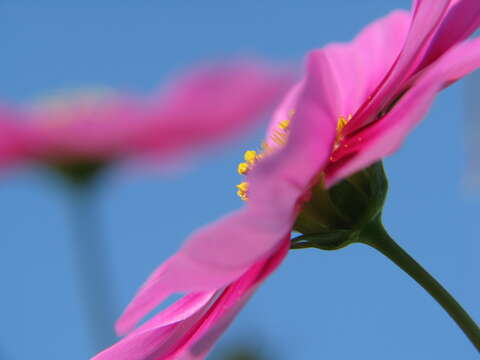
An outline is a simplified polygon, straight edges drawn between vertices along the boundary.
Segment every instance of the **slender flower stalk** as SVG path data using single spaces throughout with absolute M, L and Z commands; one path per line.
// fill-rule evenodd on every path
M 112 288 L 112 278 L 108 261 L 108 249 L 101 232 L 95 198 L 96 190 L 94 179 L 86 181 L 69 181 L 68 186 L 72 211 L 71 215 L 72 219 L 73 239 L 71 245 L 73 262 L 77 279 L 77 285 L 80 302 L 83 308 L 83 316 L 86 322 L 89 337 L 91 352 L 94 353 L 115 341 L 115 335 L 111 325 L 114 321 L 117 313 Z
M 323 250 L 337 250 L 354 243 L 362 243 L 372 247 L 387 257 L 404 271 L 430 294 L 447 312 L 462 330 L 475 347 L 480 351 L 480 330 L 471 317 L 440 283 L 436 280 L 392 239 L 384 228 L 381 219 L 383 206 L 387 193 L 388 183 L 381 163 L 377 163 L 365 170 L 346 179 L 327 190 L 322 190 L 321 198 L 317 193 L 307 205 L 303 217 L 299 217 L 296 227 L 307 229 L 306 234 L 292 239 L 291 249 L 317 248 Z M 318 227 L 318 219 L 331 224 L 328 230 L 324 230 Z M 344 220 L 349 218 L 350 224 L 345 226 Z M 309 221 L 311 217 L 317 218 L 314 222 Z M 318 211 L 319 206 L 323 207 L 323 212 Z M 312 228 L 316 226 L 316 230 L 308 231 Z
M 447 290 L 416 261 L 392 239 L 382 225 L 380 217 L 378 217 L 370 224 L 363 229 L 359 237 L 359 241 L 372 247 L 387 257 L 398 266 L 428 292 L 443 308 L 457 324 L 462 330 L 474 346 L 480 353 L 480 329 L 471 317 Z

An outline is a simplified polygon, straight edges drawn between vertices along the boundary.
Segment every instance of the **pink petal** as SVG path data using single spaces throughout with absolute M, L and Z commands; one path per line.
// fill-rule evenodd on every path
M 348 176 L 361 169 L 396 151 L 408 134 L 427 113 L 436 95 L 443 87 L 480 67 L 480 39 L 465 42 L 452 48 L 413 86 L 385 117 L 357 135 L 363 139 L 355 143 L 355 138 L 349 145 L 350 156 L 343 156 L 344 160 L 337 163 L 332 163 L 327 169 L 327 184 L 331 185 L 337 181 Z
M 367 26 L 351 43 L 342 43 L 329 45 L 323 51 L 329 59 L 336 78 L 342 91 L 341 98 L 341 105 L 336 116 L 347 116 L 355 113 L 367 98 L 377 87 L 386 75 L 400 53 L 405 42 L 411 20 L 410 14 L 405 11 L 395 11 Z
M 464 40 L 470 36 L 480 25 L 480 1 L 476 0 L 460 0 L 450 7 L 448 12 L 432 40 L 419 68 L 424 68 L 433 62 L 455 44 Z
M 86 93 L 65 99 L 61 97 L 55 102 L 49 102 L 41 103 L 29 110 L 25 115 L 29 119 L 29 123 L 24 124 L 24 131 L 28 136 L 28 148 L 32 158 L 40 161 L 47 160 L 78 158 L 85 159 L 111 159 L 121 155 L 133 153 L 132 138 L 140 129 L 145 116 L 144 107 L 139 101 L 116 94 L 100 95 L 90 95 Z
M 298 203 L 328 159 L 335 135 L 336 122 L 334 112 L 336 97 L 332 93 L 333 82 L 326 58 L 320 51 L 310 55 L 307 68 L 311 74 L 304 85 L 304 93 L 298 106 L 298 119 L 293 122 L 289 139 L 287 145 L 275 153 L 261 160 L 249 175 L 250 188 L 247 206 L 194 233 L 178 253 L 171 258 L 151 276 L 128 308 L 121 320 L 120 331 L 127 330 L 145 313 L 151 310 L 156 304 L 170 294 L 180 292 L 198 292 L 218 289 L 237 279 L 254 263 L 270 255 L 285 238 L 289 238 L 292 226 L 298 212 Z
M 288 231 L 296 218 L 299 202 L 306 194 L 311 185 L 327 161 L 331 151 L 336 133 L 337 115 L 339 104 L 338 100 L 340 89 L 335 81 L 329 60 L 322 51 L 318 50 L 309 54 L 307 58 L 307 74 L 296 104 L 296 113 L 292 121 L 287 144 L 278 151 L 262 159 L 252 170 L 248 178 L 250 184 L 249 193 L 248 211 L 255 216 L 254 221 L 258 221 L 260 214 L 264 228 L 273 234 L 261 242 L 256 242 L 256 252 L 257 256 L 267 251 L 284 236 L 285 224 L 288 224 Z M 247 261 L 256 260 L 254 252 L 248 251 L 244 254 Z M 237 255 L 244 252 L 241 246 L 235 243 Z
M 278 145 L 273 139 L 273 135 L 279 128 L 280 123 L 285 120 L 288 120 L 292 118 L 292 112 L 294 112 L 297 106 L 298 98 L 302 91 L 304 86 L 304 82 L 299 82 L 290 89 L 281 103 L 274 111 L 272 119 L 269 124 L 266 135 L 265 141 L 270 148 L 274 149 L 278 147 Z
M 201 293 L 191 293 L 185 296 L 166 309 L 161 312 L 154 318 L 147 322 L 136 330 L 136 331 L 140 332 L 147 328 L 158 327 L 164 327 L 184 320 L 188 318 L 215 299 L 216 293 L 214 292 L 205 292 Z
M 75 97 L 65 98 L 59 97 L 58 101 L 41 104 L 23 115 L 31 121 L 23 127 L 28 139 L 26 145 L 32 159 L 47 161 L 66 159 L 90 159 L 109 160 L 148 154 L 162 159 L 166 156 L 179 156 L 203 144 L 208 144 L 242 132 L 260 115 L 274 104 L 289 83 L 289 76 L 284 72 L 273 70 L 265 65 L 244 61 L 199 68 L 171 84 L 161 96 L 156 96 L 146 100 L 108 92 L 92 93 L 80 93 Z
M 0 108 L 0 168 L 7 167 L 19 162 L 23 159 L 25 155 L 23 146 L 24 142 L 23 136 L 21 130 L 16 123 L 18 115 L 5 108 Z
M 180 358 L 184 360 L 203 360 L 208 354 L 220 336 L 222 335 L 257 289 L 258 285 L 240 293 L 233 284 L 232 287 L 225 291 L 225 295 L 216 307 L 216 311 L 212 315 L 199 330 L 198 334 L 192 338 L 190 342 L 186 343 L 179 356 L 172 357 L 171 359 Z
M 164 91 L 165 96 L 155 101 L 158 105 L 149 110 L 150 124 L 138 138 L 137 146 L 144 151 L 163 152 L 180 148 L 191 149 L 201 144 L 230 136 L 236 133 L 243 133 L 250 124 L 274 105 L 290 84 L 290 76 L 283 72 L 277 71 L 262 64 L 245 61 L 202 68 L 196 70 L 178 80 Z
M 227 327 L 261 282 L 281 263 L 289 248 L 289 238 L 283 244 L 269 259 L 256 263 L 239 279 L 224 289 L 215 294 L 211 293 L 188 295 L 168 309 L 155 317 L 115 345 L 96 356 L 93 360 L 104 360 L 187 359 L 203 359 L 221 334 Z
M 135 360 L 158 359 L 165 359 L 165 356 L 176 351 L 191 331 L 196 328 L 210 308 L 216 298 L 205 294 L 205 296 L 200 295 L 197 299 L 187 296 L 187 300 L 181 299 L 182 306 L 175 304 L 166 311 L 171 313 L 170 317 L 175 317 L 177 321 L 171 322 L 165 322 L 165 316 L 162 312 L 131 334 L 126 337 L 116 344 L 105 350 L 92 359 L 97 360 Z M 175 314 L 176 308 L 181 310 L 179 314 Z
M 261 160 L 252 170 L 248 177 L 249 185 L 249 200 L 245 208 L 204 229 L 192 237 L 181 250 L 181 254 L 205 268 L 205 276 L 210 273 L 227 272 L 234 274 L 235 270 L 245 269 L 261 258 L 268 255 L 290 231 L 297 212 L 297 203 L 307 190 L 315 177 L 328 159 L 335 135 L 336 121 L 333 116 L 334 101 L 336 101 L 334 87 L 326 58 L 319 53 L 310 55 L 307 67 L 311 75 L 307 79 L 303 90 L 304 94 L 299 97 L 298 112 L 292 123 L 288 142 L 285 147 Z M 189 277 L 188 288 L 195 287 L 204 281 Z M 210 286 L 217 288 L 223 283 L 217 283 L 218 279 L 212 279 Z M 182 275 L 171 273 L 172 279 Z M 203 286 L 209 286 L 206 281 Z
M 161 266 L 151 275 L 125 310 L 123 314 L 117 322 L 116 327 L 118 335 L 123 335 L 129 332 L 141 319 L 169 296 L 174 293 L 178 293 L 186 291 L 197 291 L 194 289 L 184 289 L 175 287 L 174 283 L 169 286 L 162 286 L 169 277 L 165 275 L 165 272 L 171 272 L 170 266 L 182 266 L 186 269 L 184 274 L 191 270 L 191 274 L 195 274 L 195 268 L 196 264 L 189 264 L 182 263 L 181 258 L 181 253 L 166 262 Z M 198 286 L 199 290 L 203 286 Z M 215 277 L 216 273 L 211 275 Z M 173 261 L 173 265 L 169 264 Z
M 429 42 L 430 38 L 434 33 L 444 16 L 449 6 L 450 0 L 437 0 L 433 1 L 417 1 L 414 5 L 414 13 L 411 25 L 404 47 L 392 68 L 385 78 L 373 94 L 371 100 L 362 107 L 348 124 L 345 131 L 348 133 L 363 126 L 373 120 L 383 107 L 391 101 L 405 83 L 409 76 L 413 74 L 421 59 Z
M 218 300 L 215 309 L 209 318 L 197 332 L 190 342 L 185 344 L 184 348 L 179 350 L 182 359 L 189 360 L 199 360 L 204 359 L 217 340 L 230 324 L 238 313 L 260 285 L 280 264 L 286 256 L 290 246 L 289 238 L 286 238 L 280 248 L 266 261 L 258 263 L 251 267 L 245 275 L 227 288 L 222 298 Z M 183 351 L 187 352 L 184 356 Z

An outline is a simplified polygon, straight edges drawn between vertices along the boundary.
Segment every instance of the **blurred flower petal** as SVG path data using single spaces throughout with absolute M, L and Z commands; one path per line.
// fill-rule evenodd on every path
M 250 124 L 273 105 L 289 83 L 290 77 L 286 72 L 273 70 L 265 64 L 245 61 L 206 66 L 195 70 L 171 84 L 162 94 L 146 99 L 122 95 L 109 91 L 92 91 L 54 98 L 27 109 L 16 110 L 14 117 L 23 119 L 17 123 L 0 117 L 0 127 L 14 126 L 17 132 L 9 137 L 9 143 L 22 150 L 18 160 L 50 164 L 60 162 L 102 161 L 107 162 L 146 155 L 162 160 L 168 156 L 182 155 L 186 152 L 191 152 L 199 146 L 226 139 L 234 135 L 244 133 Z M 0 153 L 0 158 L 8 155 Z

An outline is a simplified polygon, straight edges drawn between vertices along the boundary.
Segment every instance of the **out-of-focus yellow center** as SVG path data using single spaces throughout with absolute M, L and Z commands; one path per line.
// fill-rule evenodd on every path
M 47 126 L 66 126 L 80 119 L 99 119 L 94 116 L 88 116 L 92 113 L 98 112 L 98 109 L 103 109 L 113 104 L 117 96 L 112 90 L 102 87 L 94 87 L 96 88 L 83 89 L 72 91 L 62 91 L 50 95 L 44 96 L 38 100 L 30 104 L 31 111 L 45 119 Z
M 290 124 L 291 119 L 295 113 L 294 108 L 288 112 L 288 118 L 278 123 L 276 128 L 270 136 L 271 143 L 265 142 L 262 143 L 262 150 L 258 152 L 254 150 L 249 150 L 244 153 L 244 162 L 242 162 L 238 165 L 237 170 L 239 174 L 245 176 L 255 165 L 260 159 L 275 151 L 277 149 L 284 146 L 287 143 Z M 237 185 L 237 195 L 243 200 L 248 200 L 248 182 L 244 181 Z

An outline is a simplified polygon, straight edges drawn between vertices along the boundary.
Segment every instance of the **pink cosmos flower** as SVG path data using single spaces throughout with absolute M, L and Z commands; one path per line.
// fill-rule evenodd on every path
M 279 265 L 289 249 L 292 227 L 320 176 L 328 187 L 395 151 L 409 132 L 426 114 L 437 92 L 480 66 L 480 40 L 466 40 L 480 24 L 480 2 L 476 0 L 418 0 L 413 2 L 411 13 L 396 11 L 365 28 L 350 44 L 331 44 L 324 49 L 312 51 L 307 57 L 305 78 L 290 91 L 274 116 L 261 153 L 249 151 L 245 154 L 245 163 L 239 164 L 239 172 L 247 176 L 247 181 L 239 185 L 239 196 L 248 200 L 243 208 L 194 233 L 180 251 L 153 273 L 127 308 L 117 324 L 119 334 L 128 333 L 138 321 L 172 293 L 183 292 L 188 294 L 175 304 L 132 332 L 115 345 L 96 356 L 95 360 L 132 360 L 203 359 L 218 337 L 265 277 Z
M 60 97 L 18 110 L 4 107 L 0 108 L 0 168 L 24 162 L 36 162 L 49 165 L 91 162 L 109 162 L 151 153 L 157 158 L 163 159 L 172 155 L 178 155 L 199 145 L 223 138 L 240 130 L 270 106 L 288 83 L 287 74 L 274 71 L 257 63 L 244 61 L 201 67 L 185 75 L 166 88 L 163 93 L 146 99 L 120 95 L 112 92 L 80 93 L 76 96 Z

